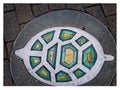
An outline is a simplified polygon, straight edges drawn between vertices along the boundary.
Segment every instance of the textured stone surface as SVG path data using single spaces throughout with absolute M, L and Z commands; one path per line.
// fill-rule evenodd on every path
M 5 40 L 6 42 L 13 41 L 15 40 L 17 35 L 19 31 L 19 27 L 18 24 L 14 10 L 13 12 L 5 13 L 4 16 L 4 32 Z
M 116 12 L 116 4 L 104 4 L 102 5 L 105 15 L 108 16 L 112 14 L 115 14 Z
M 9 86 L 13 85 L 13 82 L 10 71 L 10 64 L 8 59 L 7 58 L 4 62 L 4 84 L 5 86 Z
M 17 17 L 19 24 L 27 22 L 33 18 L 33 16 L 30 5 L 28 4 L 16 4 L 15 6 Z
M 69 9 L 74 9 L 84 11 L 83 5 L 81 4 L 66 4 L 66 7 Z
M 97 4 L 91 3 L 89 3 L 91 4 L 83 4 L 83 7 L 86 8 L 90 7 Z
M 115 41 L 116 39 L 116 16 L 114 15 L 115 16 L 111 16 L 107 17 L 107 21 L 110 28 L 110 32 L 111 30 L 113 37 L 114 35 Z
M 100 5 L 96 6 L 85 9 L 88 13 L 92 15 L 98 19 L 107 26 L 107 23 L 103 13 L 100 6 L 98 6 Z
M 4 58 L 8 58 L 7 50 L 6 45 L 4 42 L 4 52 L 3 50 L 4 54 Z
M 32 9 L 33 8 L 34 17 L 35 16 L 37 16 L 46 12 L 50 10 L 48 10 L 48 5 L 46 4 L 42 4 L 38 5 L 33 5 Z
M 14 8 L 13 4 L 4 4 L 4 11 L 7 11 L 14 10 Z
M 8 57 L 10 57 L 11 52 L 13 44 L 13 42 L 9 42 L 11 43 L 7 43 L 7 47 L 8 53 Z
M 49 4 L 49 6 L 50 10 L 54 10 L 63 9 L 65 8 L 65 5 L 63 4 Z

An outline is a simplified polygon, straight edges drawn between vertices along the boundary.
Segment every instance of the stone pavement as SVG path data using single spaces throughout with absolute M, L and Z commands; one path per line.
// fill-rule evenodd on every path
M 10 55 L 12 48 L 14 42 L 18 34 L 24 26 L 27 23 L 34 18 L 47 12 L 53 11 L 53 10 L 70 9 L 78 10 L 83 11 L 90 14 L 98 19 L 107 26 L 108 30 L 109 29 L 115 40 L 116 42 L 116 4 L 4 4 L 4 60 L 4 85 L 7 86 L 11 86 L 15 85 L 15 84 L 11 76 L 10 69 Z M 116 84 L 116 75 L 114 75 L 114 77 L 110 85 L 115 86 Z

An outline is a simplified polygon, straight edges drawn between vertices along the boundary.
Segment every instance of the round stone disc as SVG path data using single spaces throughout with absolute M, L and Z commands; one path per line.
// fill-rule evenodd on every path
M 102 47 L 105 54 L 108 54 L 114 56 L 114 60 L 110 62 L 105 61 L 102 68 L 96 77 L 90 81 L 81 85 L 109 85 L 115 73 L 116 69 L 116 58 L 115 43 L 113 38 L 108 29 L 99 21 L 95 18 L 88 14 L 80 11 L 70 10 L 60 10 L 56 11 L 53 11 L 40 16 L 36 18 L 35 18 L 26 25 L 21 31 L 16 39 L 15 43 L 14 44 L 11 56 L 10 65 L 11 63 L 11 69 L 12 75 L 16 85 L 50 85 L 36 79 L 28 72 L 24 64 L 23 60 L 16 55 L 15 56 L 15 51 L 25 47 L 29 40 L 37 34 L 49 28 L 58 27 L 74 27 L 80 29 L 81 29 L 95 37 L 100 43 Z

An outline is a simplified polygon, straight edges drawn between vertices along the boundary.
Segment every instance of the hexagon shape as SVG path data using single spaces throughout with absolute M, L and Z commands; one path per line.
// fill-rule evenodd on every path
M 88 47 L 83 51 L 82 56 L 82 64 L 89 69 L 91 69 L 95 63 L 97 58 L 97 54 L 95 49 L 94 49 L 93 45 L 92 45 Z
M 75 48 L 71 43 L 69 44 L 63 45 L 61 49 L 61 55 L 60 64 L 65 67 L 69 69 L 73 67 L 73 66 L 77 64 L 78 56 L 78 52 L 77 48 Z

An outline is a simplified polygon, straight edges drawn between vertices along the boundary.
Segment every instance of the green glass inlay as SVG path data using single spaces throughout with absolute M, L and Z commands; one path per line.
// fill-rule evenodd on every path
M 83 51 L 82 58 L 82 64 L 88 68 L 91 69 L 95 63 L 97 58 L 97 54 L 92 44 L 91 46 L 90 46 L 86 49 Z
M 30 64 L 32 68 L 34 68 L 41 63 L 41 57 L 34 56 L 30 56 Z
M 59 72 L 55 75 L 56 77 L 56 82 L 67 82 L 72 80 L 70 76 L 68 75 L 70 74 L 65 73 L 67 72 L 61 71 Z
M 57 45 L 59 44 L 56 44 L 54 45 L 50 48 L 48 49 L 47 56 L 47 61 L 55 70 L 56 61 L 57 49 Z
M 32 46 L 31 50 L 42 51 L 43 47 L 42 43 L 38 40 L 36 40 L 34 44 Z
M 51 80 L 51 75 L 49 70 L 44 66 L 42 66 L 37 72 L 36 70 L 36 74 L 42 78 L 46 80 L 52 81 Z
M 63 45 L 61 49 L 61 58 L 60 56 L 61 60 L 60 58 L 60 64 L 65 67 L 69 69 L 73 67 L 73 66 L 77 64 L 78 58 L 78 52 L 77 48 L 75 48 L 70 42 L 69 44 Z
M 41 36 L 46 43 L 49 43 L 51 40 L 52 42 L 52 40 L 54 36 L 54 32 L 56 31 L 52 31 L 50 32 L 49 32 Z
M 78 69 L 73 72 L 77 78 L 79 78 L 83 76 L 84 74 L 85 76 L 85 72 L 78 68 Z
M 66 29 L 62 29 L 60 33 L 59 39 L 61 39 L 63 41 L 68 40 L 73 38 L 73 37 L 76 33 L 76 32 Z
M 87 42 L 89 40 L 83 36 L 82 36 L 75 41 L 81 46 Z

